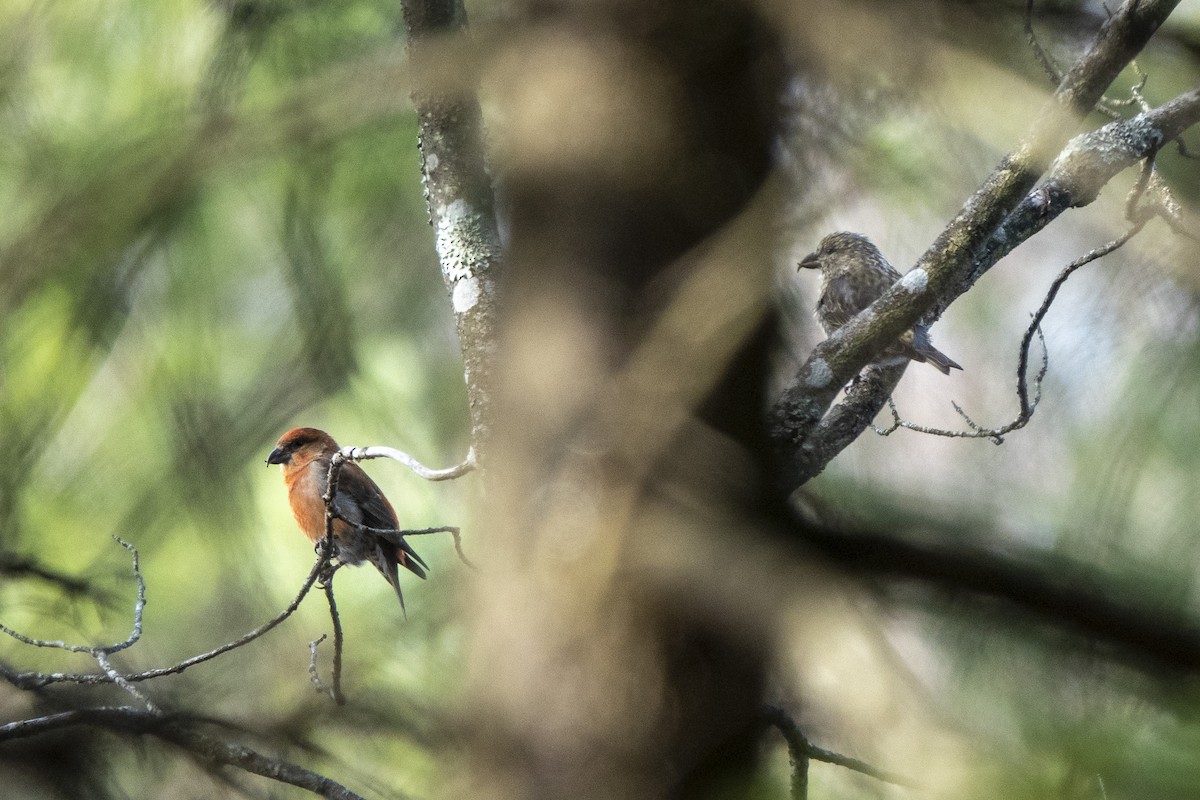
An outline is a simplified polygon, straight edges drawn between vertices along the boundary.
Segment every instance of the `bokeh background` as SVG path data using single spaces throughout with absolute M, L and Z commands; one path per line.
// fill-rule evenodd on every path
M 344 444 L 395 446 L 436 467 L 460 462 L 470 443 L 461 361 L 424 202 L 413 112 L 381 76 L 403 49 L 399 4 L 385 1 L 13 0 L 0 6 L 0 553 L 87 581 L 82 595 L 31 576 L 0 576 L 0 621 L 30 636 L 97 644 L 127 636 L 134 594 L 128 556 L 113 536 L 137 546 L 148 591 L 144 638 L 118 661 L 129 671 L 167 665 L 241 635 L 285 607 L 307 574 L 313 551 L 292 525 L 279 472 L 262 464 L 276 437 L 294 424 L 322 427 Z M 1200 617 L 1200 246 L 1156 223 L 1124 249 L 1072 277 L 1045 323 L 1050 369 L 1035 421 L 1003 443 L 867 433 L 806 488 L 807 500 L 832 518 L 1061 563 L 1146 604 Z M 1030 622 L 917 591 L 836 592 L 819 615 L 793 597 L 779 627 L 778 693 L 800 705 L 813 741 L 925 779 L 931 797 L 1194 798 L 1200 779 L 1200 702 L 1192 678 L 1166 680 L 1115 664 Z M 903 272 L 1035 115 L 1049 87 L 1023 39 L 1021 3 L 950 2 L 765 5 L 796 61 L 779 160 L 793 180 L 788 223 L 779 246 L 778 293 L 788 330 L 778 359 L 784 373 L 821 337 L 810 313 L 817 282 L 793 266 L 830 229 L 864 231 Z M 428 582 L 404 581 L 408 619 L 372 570 L 341 572 L 337 590 L 346 632 L 345 708 L 312 691 L 308 645 L 330 627 L 319 596 L 263 641 L 144 688 L 158 700 L 228 720 L 246 739 L 372 796 L 454 796 L 466 757 L 453 743 L 470 628 L 462 596 L 470 576 L 444 535 L 413 541 L 432 568 Z M 921 424 L 961 427 L 952 399 L 985 425 L 1012 418 L 1019 337 L 1058 269 L 1121 232 L 1126 175 L 1090 207 L 1066 215 L 995 268 L 933 328 L 938 346 L 967 368 L 949 378 L 914 364 L 895 396 L 904 417 Z M 0 772 L 10 797 L 299 797 L 303 793 L 239 774 L 214 776 L 156 742 L 72 732 L 0 747 Z M 390 461 L 367 464 L 407 526 L 461 525 L 470 555 L 473 523 L 489 512 L 476 478 L 430 485 Z M 1200 80 L 1200 1 L 1185 0 L 1139 62 L 1153 106 Z M 1055 2 L 1034 20 L 1043 42 L 1067 61 L 1103 17 L 1100 3 Z M 117 690 L 76 688 L 38 694 L 0 688 L 0 723 L 62 707 L 124 702 Z M 867 798 L 924 796 L 830 766 L 813 765 L 811 797 Z M 89 659 L 2 640 L 0 659 L 18 669 L 89 671 Z M 1196 228 L 1200 169 L 1167 147 L 1160 168 Z M 784 796 L 789 774 L 782 743 L 769 744 L 754 796 Z M 481 31 L 504 31 L 509 4 L 477 1 L 468 10 Z M 504 116 L 483 97 L 488 120 Z

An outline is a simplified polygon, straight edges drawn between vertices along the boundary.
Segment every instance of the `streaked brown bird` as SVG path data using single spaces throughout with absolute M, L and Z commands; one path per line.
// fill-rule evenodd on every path
M 399 533 L 398 519 L 392 506 L 378 486 L 356 463 L 347 461 L 341 468 L 333 504 L 336 516 L 332 523 L 336 548 L 334 556 L 341 563 L 358 565 L 367 560 L 378 569 L 393 587 L 404 611 L 404 601 L 398 577 L 398 566 L 403 566 L 424 580 L 428 566 Z M 325 537 L 325 506 L 322 498 L 326 491 L 331 458 L 340 449 L 335 440 L 322 430 L 300 426 L 286 432 L 266 459 L 266 464 L 281 464 L 292 512 L 302 532 L 315 544 Z
M 799 267 L 821 270 L 821 292 L 814 313 L 828 336 L 846 324 L 850 319 L 877 299 L 901 277 L 875 245 L 862 235 L 849 232 L 836 232 L 823 237 L 816 251 L 801 260 Z M 917 325 L 900 336 L 896 344 L 888 347 L 881 356 L 904 356 L 915 361 L 930 363 L 947 376 L 952 368 L 962 370 L 961 366 L 932 345 L 927 326 Z

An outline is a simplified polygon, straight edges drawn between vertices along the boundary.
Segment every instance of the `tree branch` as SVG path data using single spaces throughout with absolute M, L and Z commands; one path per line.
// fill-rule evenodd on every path
M 167 675 L 180 673 L 194 665 L 210 660 L 247 644 L 267 633 L 294 613 L 317 579 L 329 564 L 329 555 L 323 550 L 319 555 L 305 581 L 290 605 L 272 619 L 235 640 L 221 645 L 205 653 L 194 656 L 171 666 L 119 676 L 128 682 L 139 682 Z M 52 673 L 20 672 L 0 663 L 0 676 L 17 688 L 28 690 L 37 689 L 52 683 L 74 683 L 84 685 L 92 685 L 115 682 L 113 676 L 107 672 L 97 673 Z M 0 626 L 3 631 L 15 635 L 7 629 Z M 25 643 L 38 644 L 34 639 Z M 16 638 L 26 640 L 17 633 Z M 50 643 L 51 647 L 63 643 Z M 62 649 L 71 649 L 70 645 Z
M 497 278 L 501 263 L 500 237 L 495 216 L 495 199 L 485 164 L 482 136 L 482 117 L 478 101 L 468 92 L 449 94 L 417 89 L 411 94 L 418 118 L 418 140 L 430 224 L 436 233 L 436 246 L 444 282 L 449 291 L 463 360 L 472 424 L 472 443 L 481 459 L 486 456 L 493 423 L 494 378 L 490 356 L 496 340 L 496 310 Z M 466 27 L 466 13 L 461 0 L 401 0 L 412 55 L 421 43 L 437 35 L 459 32 Z
M 807 799 L 808 764 L 811 759 L 843 767 L 890 784 L 912 788 L 916 785 L 907 778 L 875 767 L 862 760 L 840 754 L 817 746 L 811 743 L 797 724 L 785 710 L 775 706 L 764 706 L 762 722 L 779 730 L 787 743 L 793 767 L 792 797 L 796 800 Z
M 246 746 L 230 742 L 199 732 L 191 721 L 178 717 L 126 707 L 102 707 L 74 710 L 13 722 L 0 726 L 0 742 L 37 735 L 45 732 L 83 725 L 97 727 L 124 733 L 153 735 L 186 750 L 204 761 L 216 766 L 233 766 L 248 772 L 301 788 L 331 800 L 363 800 L 360 796 L 331 779 L 284 760 L 265 756 Z
M 1007 233 L 1001 227 L 1049 165 L 1051 155 L 1063 148 L 1082 115 L 1092 108 L 1121 69 L 1136 54 L 1175 6 L 1178 0 L 1128 1 L 1104 23 L 1087 53 L 1067 72 L 1050 102 L 1043 109 L 1016 150 L 1008 154 L 908 274 L 869 307 L 815 348 L 792 384 L 782 394 L 771 414 L 771 435 L 779 449 L 791 486 L 801 484 L 823 469 L 834 448 L 808 446 L 808 441 L 843 385 L 898 336 L 920 320 L 931 321 L 970 286 L 979 258 L 988 242 Z M 1174 127 L 1189 120 L 1194 90 L 1161 108 L 1157 124 Z M 1165 132 L 1129 142 L 1136 152 L 1139 141 L 1156 148 Z M 1125 124 L 1135 131 L 1141 115 Z M 1079 150 L 1069 146 L 1063 156 Z
M 459 464 L 443 469 L 434 469 L 426 466 L 408 454 L 394 448 L 381 446 L 372 446 L 368 447 L 344 447 L 338 454 L 339 458 L 356 461 L 380 458 L 388 458 L 402 463 L 420 477 L 430 481 L 440 481 L 456 479 L 474 470 L 477 466 L 474 447 L 469 451 L 465 460 Z
M 869 365 L 847 391 L 846 399 L 824 415 L 800 444 L 798 450 L 792 457 L 792 468 L 784 475 L 784 483 L 793 487 L 803 483 L 820 473 L 833 458 L 860 436 L 866 427 L 870 426 L 880 410 L 890 397 L 909 364 L 905 362 L 886 366 Z
M 919 425 L 902 419 L 894 402 L 889 397 L 888 404 L 893 416 L 893 425 L 886 429 L 874 429 L 881 435 L 886 436 L 901 428 L 931 435 L 955 438 L 989 438 L 997 445 L 1002 444 L 1006 435 L 1027 425 L 1031 419 L 1041 398 L 1042 383 L 1049 367 L 1047 347 L 1041 329 L 1041 324 L 1065 282 L 1078 269 L 1120 248 L 1141 231 L 1148 219 L 1142 218 L 1116 239 L 1090 251 L 1063 268 L 1053 282 L 1023 336 L 1019 350 L 1017 372 L 1017 395 L 1019 410 L 1014 420 L 1000 426 L 984 427 L 975 422 L 956 402 L 953 407 L 966 423 L 968 430 L 951 430 Z M 1029 393 L 1028 375 L 1030 346 L 1035 335 L 1039 338 L 1042 354 L 1041 366 L 1034 377 L 1032 399 Z
M 331 574 L 329 579 L 323 585 L 329 608 L 334 634 L 334 649 L 331 673 L 331 683 L 329 687 L 329 693 L 336 705 L 344 705 L 346 701 L 341 688 L 341 678 L 344 641 L 343 632 L 334 594 Z
M 1026 558 L 913 541 L 868 531 L 843 531 L 811 524 L 794 512 L 792 535 L 850 573 L 893 579 L 910 579 L 951 592 L 1001 600 L 1020 610 L 1041 616 L 1057 627 L 1073 631 L 1107 648 L 1108 652 L 1142 669 L 1200 672 L 1200 625 L 1186 617 L 1148 606 L 1138 599 L 1107 596 L 1093 588 L 1099 581 L 1040 566 L 1045 554 L 1032 554 Z
M 968 277 L 951 299 L 963 293 L 990 268 L 1019 244 L 1039 231 L 1069 208 L 1082 207 L 1094 201 L 1103 187 L 1122 171 L 1145 159 L 1153 158 L 1164 143 L 1180 136 L 1184 131 L 1200 122 L 1200 87 L 1196 87 L 1157 108 L 1127 120 L 1117 121 L 1072 139 L 1057 158 L 1038 187 L 1025 195 L 1010 214 L 979 250 Z

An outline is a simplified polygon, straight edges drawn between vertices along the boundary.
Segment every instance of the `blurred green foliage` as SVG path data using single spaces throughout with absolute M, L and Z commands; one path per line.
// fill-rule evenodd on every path
M 71 599 L 35 578 L 0 582 L 0 613 L 5 623 L 35 637 L 90 643 L 122 640 L 129 632 L 134 589 L 127 557 L 113 535 L 137 545 L 148 590 L 144 640 L 120 658 L 124 669 L 162 667 L 231 639 L 277 613 L 294 595 L 312 562 L 312 549 L 294 528 L 278 471 L 262 464 L 276 437 L 293 424 L 325 427 L 344 444 L 389 444 L 437 466 L 456 462 L 465 452 L 467 423 L 457 347 L 427 223 L 412 117 L 401 86 L 387 105 L 360 108 L 353 122 L 301 130 L 280 108 L 307 79 L 398 46 L 399 4 L 377 0 L 334 2 L 29 2 L 0 6 L 0 363 L 0 549 L 92 582 L 100 599 Z M 449 538 L 430 536 L 415 543 L 433 568 L 431 582 L 408 587 L 410 621 L 373 570 L 347 570 L 337 578 L 347 638 L 346 710 L 314 694 L 308 678 L 308 641 L 329 630 L 319 591 L 286 626 L 253 646 L 145 689 L 169 708 L 203 710 L 259 732 L 264 749 L 327 771 L 361 791 L 427 790 L 428 760 L 410 743 L 429 738 L 429 698 L 448 693 L 445 668 L 460 647 L 448 618 L 456 561 Z M 221 783 L 183 789 L 188 778 L 150 747 L 150 769 L 119 743 L 102 769 L 95 761 L 57 790 L 61 795 L 221 796 Z M 392 461 L 368 465 L 406 524 L 416 528 L 462 522 L 462 487 L 424 484 Z M 20 668 L 93 671 L 88 659 L 4 642 L 0 658 Z M 309 92 L 372 96 L 386 92 L 368 74 L 366 87 L 339 85 L 340 76 Z M 26 749 L 0 753 L 0 773 L 37 772 Z M 120 701 L 111 691 L 73 692 L 85 704 Z M 3 699 L 7 719 L 23 716 L 20 694 Z M 234 777 L 260 793 L 266 782 Z M 272 796 L 302 795 L 277 786 Z M 329 644 L 320 665 L 328 678 Z

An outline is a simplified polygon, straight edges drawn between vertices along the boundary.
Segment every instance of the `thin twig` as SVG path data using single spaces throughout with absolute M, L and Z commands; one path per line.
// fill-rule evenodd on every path
M 275 617 L 237 639 L 206 652 L 184 660 L 174 665 L 121 676 L 128 682 L 138 682 L 172 674 L 177 674 L 197 664 L 207 661 L 252 642 L 271 630 L 293 614 L 328 564 L 329 556 L 320 552 L 308 576 L 295 597 L 289 605 Z M 24 689 L 35 689 L 53 683 L 65 682 L 91 685 L 114 682 L 107 673 L 66 674 L 62 673 L 22 673 L 3 671 L 3 677 L 16 687 Z M 22 641 L 27 639 L 0 624 L 0 630 Z M 26 642 L 41 646 L 55 646 L 63 643 L 50 643 L 38 645 L 34 639 Z M 69 645 L 60 649 L 72 649 Z
M 334 634 L 334 648 L 330 690 L 330 695 L 336 705 L 344 705 L 346 701 L 341 689 L 341 678 L 344 637 L 333 589 L 332 578 L 324 583 L 324 591 L 328 602 Z
M 787 744 L 792 768 L 791 794 L 792 800 L 807 800 L 809 757 L 807 752 L 809 744 L 797 725 L 786 712 L 779 708 L 767 705 L 763 710 L 765 724 L 776 728 L 783 736 Z
M 1121 120 L 1122 116 L 1116 109 L 1137 104 L 1145 111 L 1148 107 L 1141 93 L 1149 77 L 1131 60 L 1130 64 L 1140 81 L 1130 89 L 1130 97 L 1121 99 L 1111 98 L 1103 94 L 1095 105 L 1094 110 L 1113 120 Z M 1041 45 L 1033 29 L 1033 0 L 1027 0 L 1024 21 L 1024 29 L 1026 38 L 1035 57 L 1052 84 L 1056 86 L 1062 81 L 1064 73 L 1061 67 Z
M 240 637 L 208 652 L 185 660 L 174 666 L 127 676 L 128 680 L 144 680 L 168 674 L 178 673 L 189 667 L 212 659 L 224 653 L 250 643 L 268 632 L 292 615 L 310 590 L 316 580 L 328 563 L 329 557 L 322 553 L 318 557 L 296 596 L 286 608 L 272 619 Z
M 146 587 L 144 579 L 140 571 L 139 553 L 134 546 L 118 537 L 113 537 L 115 541 L 131 553 L 132 567 L 137 589 L 134 613 L 134 623 L 130 636 L 123 642 L 103 649 L 109 654 L 121 651 L 130 647 L 140 639 L 142 631 L 144 609 L 146 604 Z
M 809 760 L 815 760 L 836 765 L 866 775 L 882 782 L 909 788 L 918 788 L 916 784 L 907 777 L 877 768 L 864 761 L 816 746 L 809 741 L 797 724 L 782 708 L 767 705 L 763 710 L 763 723 L 779 730 L 787 743 L 793 764 L 793 774 L 792 795 L 795 800 L 804 800 L 807 795 L 807 773 Z
M 1137 181 L 1127 197 L 1125 209 L 1126 218 L 1133 221 L 1147 219 L 1156 216 L 1164 221 L 1177 236 L 1200 242 L 1200 237 L 1184 222 L 1182 205 L 1175 198 L 1170 186 L 1162 179 L 1155 160 L 1158 151 L 1156 149 L 1152 154 L 1148 155 L 1143 164 L 1143 169 Z
M 328 687 L 320 680 L 318 665 L 318 647 L 328 638 L 327 634 L 322 634 L 319 638 L 309 642 L 310 657 L 309 670 L 310 679 L 318 693 L 323 693 L 328 691 Z
M 1137 106 L 1140 112 L 1144 113 L 1152 109 L 1142 93 L 1150 76 L 1142 70 L 1135 59 L 1130 62 L 1130 67 L 1139 81 L 1130 88 L 1130 97 L 1122 99 L 1105 98 L 1112 107 L 1124 107 Z
M 419 529 L 400 529 L 378 528 L 349 520 L 338 514 L 337 518 L 349 524 L 353 525 L 360 530 L 394 539 L 403 537 L 441 533 L 451 533 L 456 552 L 463 564 L 474 570 L 479 570 L 466 556 L 462 548 L 461 535 L 461 529 L 457 526 L 438 526 Z
M 115 670 L 108 659 L 108 654 L 102 651 L 98 651 L 93 654 L 101 669 L 109 676 L 113 683 L 124 690 L 142 703 L 147 711 L 156 712 L 160 710 L 154 702 L 143 692 L 136 687 Z
M 140 572 L 138 553 L 135 547 L 118 537 L 113 537 L 115 541 L 132 554 L 132 567 L 137 586 L 137 591 L 134 610 L 134 624 L 130 636 L 122 642 L 107 646 L 83 645 L 73 645 L 61 640 L 43 640 L 26 636 L 0 623 L 0 631 L 19 641 L 30 646 L 51 648 L 93 655 L 98 651 L 112 653 L 125 649 L 138 641 L 141 635 L 142 625 L 142 615 L 146 602 L 144 581 Z
M 466 556 L 462 548 L 461 533 L 460 528 L 456 526 L 440 526 L 422 529 L 412 529 L 399 531 L 400 534 L 409 536 L 442 533 L 450 533 L 453 540 L 456 553 L 463 564 L 473 570 L 478 571 L 478 567 Z
M 965 421 L 969 430 L 950 430 L 919 425 L 903 420 L 893 401 L 888 400 L 893 416 L 893 424 L 885 429 L 871 426 L 877 434 L 886 436 L 901 428 L 932 435 L 954 438 L 985 438 L 1002 445 L 1004 436 L 1027 425 L 1031 419 L 1041 398 L 1042 381 L 1048 370 L 1048 354 L 1041 328 L 1041 324 L 1065 282 L 1078 269 L 1114 251 L 1124 245 L 1144 227 L 1150 217 L 1144 217 L 1134 223 L 1130 229 L 1116 239 L 1091 251 L 1065 267 L 1056 277 L 1022 337 L 1017 374 L 1017 393 L 1020 409 L 1015 419 L 1002 426 L 985 428 L 973 421 L 957 403 L 952 403 L 955 410 Z M 1034 397 L 1030 399 L 1027 375 L 1030 345 L 1035 334 L 1039 340 L 1043 354 L 1041 367 L 1034 379 Z
M 1027 40 L 1035 56 L 1043 70 L 1052 83 L 1056 85 L 1061 81 L 1062 71 L 1051 55 L 1041 46 L 1033 29 L 1033 10 L 1034 0 L 1027 0 L 1024 22 L 1024 28 Z
M 140 639 L 142 633 L 143 615 L 146 602 L 146 588 L 144 579 L 140 571 L 139 556 L 137 549 L 131 544 L 117 537 L 113 537 L 115 541 L 131 553 L 133 572 L 137 586 L 133 627 L 129 636 L 123 641 L 112 645 L 104 646 L 71 645 L 61 641 L 52 641 L 33 639 L 0 624 L 0 630 L 26 644 L 39 647 L 50 647 L 71 652 L 86 653 L 92 656 L 109 679 L 138 700 L 150 711 L 158 711 L 157 707 L 146 694 L 137 689 L 113 667 L 109 659 L 110 655 L 130 647 Z

